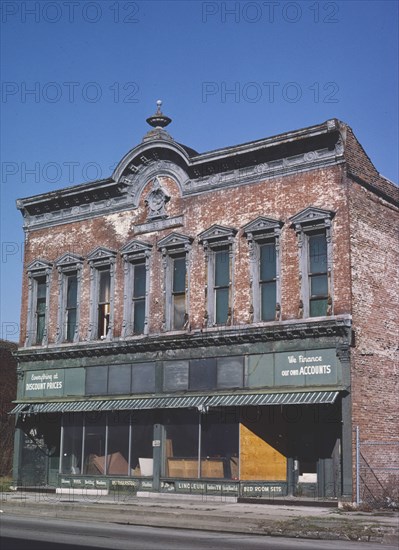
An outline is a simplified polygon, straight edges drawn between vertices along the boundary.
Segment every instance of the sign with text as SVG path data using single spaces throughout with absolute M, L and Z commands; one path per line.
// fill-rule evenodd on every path
M 26 397 L 39 397 L 62 396 L 64 391 L 64 370 L 59 369 L 57 370 L 49 370 L 26 372 L 25 377 L 25 386 L 24 388 Z
M 275 386 L 309 386 L 332 385 L 340 382 L 340 373 L 338 373 L 336 351 L 335 349 L 321 349 L 317 350 L 310 350 L 302 352 L 297 352 L 275 353 Z

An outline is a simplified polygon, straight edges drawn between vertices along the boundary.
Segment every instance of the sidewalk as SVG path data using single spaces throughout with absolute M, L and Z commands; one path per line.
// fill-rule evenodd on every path
M 215 497 L 198 497 L 179 495 L 152 495 L 152 498 L 140 497 L 122 493 L 111 496 L 62 495 L 47 493 L 22 493 L 8 492 L 1 495 L 0 508 L 4 514 L 61 518 L 81 520 L 94 520 L 115 523 L 162 527 L 257 534 L 302 538 L 380 542 L 387 544 L 397 544 L 399 540 L 399 516 L 397 512 L 348 512 L 337 508 L 309 506 L 294 506 L 287 504 L 234 503 Z

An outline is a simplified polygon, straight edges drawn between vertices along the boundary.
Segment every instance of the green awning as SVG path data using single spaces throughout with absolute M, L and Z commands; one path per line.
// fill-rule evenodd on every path
M 203 410 L 209 407 L 283 405 L 304 404 L 332 404 L 338 396 L 339 391 L 320 391 L 315 392 L 267 393 L 242 393 L 193 396 L 164 396 L 106 400 L 64 401 L 40 403 L 18 403 L 9 414 L 27 414 L 77 412 L 123 410 L 167 409 L 184 408 L 199 408 Z
M 66 412 L 110 411 L 113 410 L 138 410 L 168 408 L 189 408 L 201 406 L 209 396 L 170 396 L 168 397 L 159 397 L 137 398 L 126 399 L 104 400 L 73 401 L 63 402 L 31 403 L 20 403 L 12 410 L 10 414 L 20 413 L 25 414 L 53 413 Z
M 312 404 L 333 403 L 338 395 L 339 391 L 332 391 L 328 392 L 323 391 L 319 392 L 308 392 L 276 393 L 267 393 L 232 395 L 215 395 L 210 397 L 205 406 L 213 407 L 222 406 L 246 406 L 281 405 L 306 404 Z

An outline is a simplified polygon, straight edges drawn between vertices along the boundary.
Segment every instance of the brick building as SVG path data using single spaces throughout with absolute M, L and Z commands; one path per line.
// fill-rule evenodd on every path
M 399 307 L 396 288 L 398 188 L 379 174 L 348 126 L 335 119 L 311 127 L 202 154 L 175 141 L 165 129 L 171 120 L 161 113 L 159 104 L 157 113 L 146 121 L 153 127 L 119 163 L 110 178 L 19 200 L 26 236 L 20 347 L 18 353 L 20 376 L 18 392 L 14 468 L 15 483 L 56 485 L 57 490 L 91 488 L 108 491 L 112 487 L 130 485 L 141 491 L 195 492 L 250 496 L 310 495 L 352 498 L 354 479 L 354 425 L 375 441 L 398 441 L 397 377 L 394 362 Z
M 14 431 L 14 418 L 10 417 L 8 413 L 12 410 L 13 406 L 12 402 L 15 398 L 17 386 L 17 363 L 13 355 L 17 348 L 17 344 L 7 340 L 0 339 L 0 369 L 2 380 L 0 387 L 0 406 L 1 410 L 0 433 L 0 439 L 2 451 L 0 457 L 0 476 L 10 476 L 12 473 L 12 462 Z

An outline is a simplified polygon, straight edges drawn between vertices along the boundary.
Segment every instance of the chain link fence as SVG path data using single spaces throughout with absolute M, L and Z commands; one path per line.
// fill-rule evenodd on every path
M 399 508 L 399 441 L 361 441 L 359 432 L 357 428 L 356 447 L 356 476 L 357 482 L 356 501 L 357 505 L 364 504 L 374 508 Z

